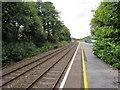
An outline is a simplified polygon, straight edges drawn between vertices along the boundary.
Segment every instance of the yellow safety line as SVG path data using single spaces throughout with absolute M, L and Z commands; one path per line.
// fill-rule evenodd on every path
M 82 45 L 81 44 L 82 57 L 82 63 L 83 75 L 84 86 L 85 90 L 88 90 L 88 83 L 86 71 L 86 67 L 84 57 L 84 53 Z

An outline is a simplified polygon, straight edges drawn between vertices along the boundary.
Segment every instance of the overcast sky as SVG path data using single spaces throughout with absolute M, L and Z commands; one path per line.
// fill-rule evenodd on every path
M 93 13 L 90 11 L 96 9 L 99 5 L 101 0 L 42 0 L 43 2 L 45 1 L 49 1 L 53 2 L 54 6 L 56 7 L 57 11 L 61 12 L 60 16 L 62 21 L 64 21 L 64 23 L 69 29 L 71 33 L 71 36 L 75 38 L 82 38 L 88 35 L 90 35 L 90 21 L 92 17 Z

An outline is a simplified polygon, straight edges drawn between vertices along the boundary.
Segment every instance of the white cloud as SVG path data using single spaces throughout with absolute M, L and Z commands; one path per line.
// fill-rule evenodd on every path
M 64 24 L 70 29 L 71 35 L 72 37 L 79 38 L 85 37 L 88 34 L 90 34 L 90 21 L 92 17 L 92 13 L 91 10 L 96 9 L 96 8 L 99 4 L 101 0 L 41 0 L 44 1 L 49 1 L 53 2 L 53 3 L 57 10 L 61 12 L 60 16 L 62 21 L 64 21 Z

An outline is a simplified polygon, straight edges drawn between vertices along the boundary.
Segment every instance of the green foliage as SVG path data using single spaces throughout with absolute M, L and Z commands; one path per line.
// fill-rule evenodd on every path
M 39 47 L 41 47 L 44 42 L 47 41 L 51 43 L 55 43 L 59 41 L 70 41 L 71 39 L 69 30 L 59 19 L 59 14 L 57 10 L 56 12 L 55 6 L 54 8 L 53 3 L 49 2 L 34 3 L 32 2 L 16 2 L 12 3 L 8 2 L 4 2 L 2 6 L 2 23 L 3 31 L 2 29 L 3 35 L 3 41 L 6 42 L 10 42 L 27 41 L 31 41 Z M 37 8 L 39 9 L 36 9 Z
M 60 47 L 66 44 L 68 44 L 68 42 L 64 41 L 56 43 L 52 44 L 54 43 L 44 43 L 44 45 L 40 48 L 36 47 L 36 45 L 34 43 L 30 42 L 26 42 L 12 43 L 7 44 L 3 43 L 2 54 L 2 65 L 4 66 L 8 64 L 10 63 L 8 62 L 16 62 L 20 61 L 26 57 L 35 55 L 39 53 L 46 52 L 46 51 Z
M 19 61 L 28 56 L 33 55 L 36 53 L 41 52 L 47 51 L 47 50 L 59 47 L 62 44 L 58 42 L 62 42 L 64 44 L 63 42 L 69 42 L 71 39 L 69 29 L 60 21 L 59 17 L 59 13 L 55 8 L 52 2 L 43 2 L 39 3 L 31 2 L 3 2 L 2 5 L 2 35 L 3 47 L 2 52 L 3 50 L 3 56 L 2 60 L 3 62 L 3 66 L 7 63 L 13 61 L 11 62 L 15 62 Z
M 11 62 L 16 62 L 21 60 L 26 57 L 30 55 L 33 55 L 34 54 L 36 49 L 37 49 L 36 45 L 31 42 L 21 42 L 17 43 L 8 43 L 10 44 L 6 43 L 8 44 L 3 43 L 2 51 L 2 55 L 3 59 L 2 57 L 3 66 L 7 63 L 13 61 Z
M 47 41 L 53 43 L 55 43 L 59 41 L 70 41 L 71 39 L 69 30 L 59 19 L 59 15 L 58 11 L 56 11 L 55 7 L 54 7 L 52 2 L 40 2 L 42 3 L 37 3 L 39 13 L 38 11 L 38 15 L 42 17 L 42 19 L 44 31 L 46 33 Z
M 62 46 L 66 44 L 68 44 L 68 42 L 64 41 L 56 43 L 44 43 L 44 45 L 40 48 L 37 49 L 36 53 L 45 52 L 52 49 L 55 49 Z
M 6 42 L 10 42 L 27 41 L 33 41 L 38 47 L 39 45 L 39 44 L 43 43 L 45 39 L 44 33 L 43 33 L 41 17 L 38 17 L 38 12 L 36 8 L 35 9 L 36 5 L 37 4 L 30 2 L 11 2 L 13 3 L 8 2 L 4 2 L 2 6 L 3 6 L 2 9 L 3 9 L 2 12 L 2 18 L 3 16 L 2 20 L 3 26 L 2 25 L 3 29 L 2 31 L 3 33 L 3 41 Z M 40 41 L 42 42 L 37 42 Z
M 119 14 L 120 10 L 120 2 L 101 2 L 100 6 L 95 11 L 94 18 L 92 18 L 91 23 L 92 29 L 91 31 L 93 35 L 94 33 L 94 39 L 97 40 L 94 44 L 93 49 L 93 53 L 103 60 L 107 63 L 113 65 L 115 67 L 120 68 L 120 12 Z

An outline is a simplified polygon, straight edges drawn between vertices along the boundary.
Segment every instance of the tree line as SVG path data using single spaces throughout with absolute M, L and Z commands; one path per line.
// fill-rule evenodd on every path
M 52 2 L 2 2 L 2 42 L 3 60 L 1 61 L 18 61 L 31 54 L 37 49 L 39 51 L 37 48 L 40 48 L 48 44 L 52 44 L 65 41 L 68 42 L 70 42 L 71 41 L 70 32 L 69 30 L 60 19 L 59 14 L 59 13 L 55 8 Z
M 95 11 L 94 9 L 94 13 L 93 17 L 94 16 L 91 21 L 91 30 L 92 28 L 91 32 L 94 36 L 94 39 L 97 41 L 94 43 L 93 50 L 94 54 L 101 58 L 103 60 L 107 63 L 112 65 L 118 68 L 120 68 L 120 1 L 118 2 L 101 2 L 101 3 L 97 9 Z

